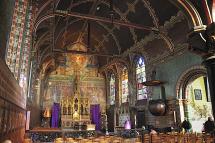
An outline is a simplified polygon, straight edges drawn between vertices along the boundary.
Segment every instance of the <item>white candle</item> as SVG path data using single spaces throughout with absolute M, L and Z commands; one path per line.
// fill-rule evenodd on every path
M 136 127 L 136 114 L 134 117 L 135 123 L 134 121 L 135 125 L 135 129 Z
M 174 123 L 176 123 L 176 112 L 174 110 L 173 113 Z

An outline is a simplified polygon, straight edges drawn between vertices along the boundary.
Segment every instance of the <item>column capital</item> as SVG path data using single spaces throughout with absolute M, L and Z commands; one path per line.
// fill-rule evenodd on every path
M 215 65 L 215 52 L 214 54 L 205 58 L 204 59 L 203 64 L 206 66 Z
M 189 50 L 192 52 L 205 58 L 205 57 L 209 57 L 213 55 L 214 55 L 215 51 L 215 23 L 212 23 L 206 26 L 196 27 L 194 27 L 192 31 L 188 33 Z

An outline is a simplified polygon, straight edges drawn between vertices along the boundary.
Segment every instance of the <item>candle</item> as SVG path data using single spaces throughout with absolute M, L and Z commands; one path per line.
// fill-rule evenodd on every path
M 136 114 L 134 117 L 134 121 L 135 127 L 136 129 Z
M 173 113 L 174 123 L 176 123 L 176 112 L 174 110 Z

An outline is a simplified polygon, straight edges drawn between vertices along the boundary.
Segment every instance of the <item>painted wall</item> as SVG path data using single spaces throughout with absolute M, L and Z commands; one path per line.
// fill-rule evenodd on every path
M 165 82 L 164 86 L 166 99 L 168 99 L 168 110 L 166 115 L 164 116 L 160 116 L 156 117 L 152 115 L 148 110 L 147 115 L 147 124 L 151 124 L 155 126 L 160 128 L 174 126 L 174 121 L 175 119 L 173 111 L 175 110 L 176 104 L 176 85 L 179 78 L 182 74 L 184 72 L 188 69 L 195 65 L 200 65 L 202 61 L 201 57 L 198 56 L 188 52 L 186 52 L 181 55 L 177 55 L 165 62 L 161 63 L 159 63 L 156 67 L 156 79 L 160 80 Z M 158 86 L 152 88 L 152 99 L 157 99 L 161 98 L 161 90 L 160 86 Z
M 7 42 L 9 36 L 12 19 L 15 0 L 0 0 L 0 142 L 2 142 L 7 139 L 9 139 L 13 142 L 23 142 L 24 135 L 25 131 L 25 117 L 26 101 L 26 97 L 24 97 L 21 93 L 21 89 L 18 84 L 13 75 L 5 63 L 5 54 Z
M 16 0 L 0 0 L 0 20 L 1 18 L 0 23 L 0 56 L 4 61 L 6 48 L 8 38 L 9 36 L 12 20 L 13 12 L 15 1 Z
M 52 106 L 54 102 L 58 102 L 59 103 L 61 99 L 67 96 L 74 96 L 74 92 L 77 85 L 78 84 L 80 92 L 81 97 L 90 99 L 89 100 L 90 105 L 91 104 L 95 104 L 99 103 L 101 107 L 102 112 L 105 112 L 106 108 L 106 96 L 105 81 L 104 77 L 100 74 L 99 75 L 98 70 L 97 63 L 95 57 L 90 57 L 84 56 L 79 59 L 79 60 L 85 62 L 80 65 L 78 65 L 74 62 L 74 57 L 66 56 L 66 60 L 64 64 L 62 64 L 53 72 L 50 75 L 44 91 L 43 104 L 43 108 L 50 107 Z M 77 74 L 80 75 L 80 83 L 76 83 L 76 78 Z
M 178 78 L 182 75 L 183 72 L 195 65 L 200 65 L 202 61 L 201 57 L 196 55 L 189 52 L 187 52 L 181 55 L 177 55 L 172 58 L 169 60 L 156 66 L 156 79 L 166 82 L 164 85 L 165 89 L 166 97 L 169 98 L 176 98 L 176 86 Z M 153 87 L 153 94 L 152 98 L 154 99 L 158 99 L 160 96 L 160 87 Z

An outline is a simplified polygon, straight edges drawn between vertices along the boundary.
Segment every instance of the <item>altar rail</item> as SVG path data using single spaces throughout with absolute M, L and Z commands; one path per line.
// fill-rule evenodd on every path
M 85 138 L 92 137 L 97 135 L 97 132 L 95 131 L 90 131 L 82 130 L 84 131 L 74 130 L 66 129 L 50 128 L 38 128 L 40 129 L 35 129 L 28 132 L 29 136 L 33 142 L 55 142 L 53 141 L 57 138 Z

